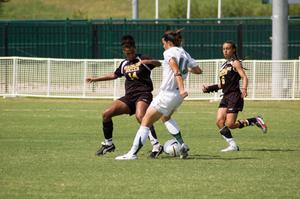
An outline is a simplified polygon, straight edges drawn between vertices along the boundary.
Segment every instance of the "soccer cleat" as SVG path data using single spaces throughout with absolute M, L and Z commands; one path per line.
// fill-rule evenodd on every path
M 263 133 L 267 133 L 267 127 L 264 121 L 263 122 L 263 118 L 261 116 L 257 116 L 256 119 L 257 120 L 256 125 L 258 127 L 262 130 Z
M 115 150 L 115 146 L 114 144 L 108 145 L 107 146 L 104 142 L 100 143 L 102 144 L 100 148 L 96 151 L 95 155 L 97 156 L 101 156 L 107 153 L 108 152 L 113 152 Z
M 154 159 L 158 158 L 158 157 L 163 151 L 163 146 L 161 145 L 159 145 L 158 150 L 152 151 L 149 155 L 150 158 Z
M 182 159 L 186 159 L 188 157 L 188 153 L 189 149 L 188 144 L 187 146 L 184 142 L 181 146 L 180 151 L 180 158 Z
M 133 160 L 137 159 L 137 156 L 132 154 L 126 153 L 128 154 L 126 154 L 119 156 L 116 157 L 115 160 Z
M 239 151 L 239 147 L 236 145 L 230 145 L 226 148 L 221 150 L 221 152 L 228 152 L 235 151 Z

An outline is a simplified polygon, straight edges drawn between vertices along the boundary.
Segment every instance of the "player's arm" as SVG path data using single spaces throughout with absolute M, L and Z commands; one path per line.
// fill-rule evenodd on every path
M 205 93 L 218 92 L 219 88 L 220 90 L 220 85 L 218 84 L 214 84 L 212 85 L 208 85 L 210 86 L 203 85 L 202 91 Z
M 161 66 L 161 62 L 157 60 L 153 59 L 144 59 L 140 61 L 141 64 L 148 65 L 154 65 L 152 66 L 157 67 Z
M 189 66 L 188 71 L 194 74 L 202 74 L 203 73 L 202 69 L 198 66 L 194 67 L 190 68 Z
M 161 66 L 161 62 L 157 60 L 153 59 L 150 57 L 146 55 L 142 55 L 141 58 L 140 63 L 146 65 L 154 65 L 152 66 L 157 67 Z
M 189 64 L 188 65 L 188 70 L 190 73 L 197 74 L 202 74 L 203 72 L 201 68 L 200 68 L 198 64 L 195 60 L 195 59 L 192 58 L 189 53 L 186 52 L 186 53 L 188 60 Z
M 90 83 L 94 82 L 101 81 L 113 80 L 117 78 L 117 75 L 113 72 L 111 73 L 109 73 L 103 76 L 99 77 L 88 77 L 87 76 L 86 81 Z
M 175 59 L 176 58 L 172 58 L 169 60 L 169 64 L 174 74 L 177 84 L 180 94 L 183 98 L 187 97 L 188 95 L 187 91 L 185 91 L 182 75 L 179 69 L 179 67 Z
M 239 74 L 242 80 L 242 86 L 241 90 L 242 94 L 242 97 L 246 97 L 247 95 L 248 79 L 248 78 L 242 66 L 240 61 L 237 60 L 233 62 L 233 66 Z

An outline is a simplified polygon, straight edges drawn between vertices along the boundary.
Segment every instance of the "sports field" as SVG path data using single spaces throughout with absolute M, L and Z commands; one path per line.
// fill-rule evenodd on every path
M 262 134 L 257 127 L 251 127 L 240 130 L 234 130 L 233 134 L 242 151 L 230 153 L 220 153 L 219 150 L 227 146 L 218 133 L 214 123 L 218 102 L 198 101 L 186 101 L 174 115 L 182 130 L 183 137 L 191 149 L 189 158 L 185 160 L 168 156 L 164 154 L 155 160 L 146 158 L 151 147 L 149 143 L 140 151 L 138 160 L 132 161 L 115 161 L 115 157 L 128 151 L 138 126 L 135 118 L 124 115 L 114 118 L 114 142 L 117 148 L 115 152 L 101 157 L 96 157 L 94 153 L 103 137 L 99 129 L 101 125 L 101 112 L 110 104 L 112 100 L 77 100 L 55 99 L 17 98 L 4 99 L 0 98 L 0 198 L 6 199 L 13 198 L 27 199 L 54 198 L 137 198 L 141 199 L 148 198 L 231 198 L 300 198 L 300 101 L 246 101 L 244 112 L 240 113 L 240 118 L 262 114 L 268 123 L 269 130 L 268 134 Z M 171 138 L 167 133 L 163 125 L 159 121 L 156 125 L 159 138 L 162 143 Z

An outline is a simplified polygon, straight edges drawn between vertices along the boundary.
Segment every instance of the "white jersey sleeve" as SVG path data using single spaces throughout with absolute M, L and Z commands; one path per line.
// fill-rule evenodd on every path
M 174 47 L 165 50 L 164 53 L 164 60 L 162 68 L 163 68 L 163 78 L 161 86 L 161 90 L 163 90 L 176 91 L 178 88 L 175 76 L 169 64 L 170 59 L 174 58 L 175 59 L 184 80 L 186 78 L 188 74 L 188 67 L 195 67 L 196 63 L 194 59 L 192 59 L 190 55 L 182 48 Z
M 193 68 L 198 66 L 198 63 L 191 57 L 189 53 L 185 51 L 187 58 L 189 61 L 187 62 L 189 62 L 188 66 L 189 68 Z

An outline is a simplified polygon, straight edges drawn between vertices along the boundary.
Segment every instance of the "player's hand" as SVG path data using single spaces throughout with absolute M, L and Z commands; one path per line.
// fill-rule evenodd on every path
M 209 93 L 208 90 L 208 86 L 203 85 L 202 89 L 203 93 Z
M 241 90 L 241 94 L 242 98 L 248 97 L 247 96 L 247 89 L 246 88 L 242 88 Z
M 86 80 L 89 84 L 90 83 L 94 82 L 94 78 L 92 77 L 87 77 Z
M 188 96 L 188 95 L 187 91 L 183 90 L 184 91 L 180 91 L 180 94 L 182 98 L 184 98 Z

